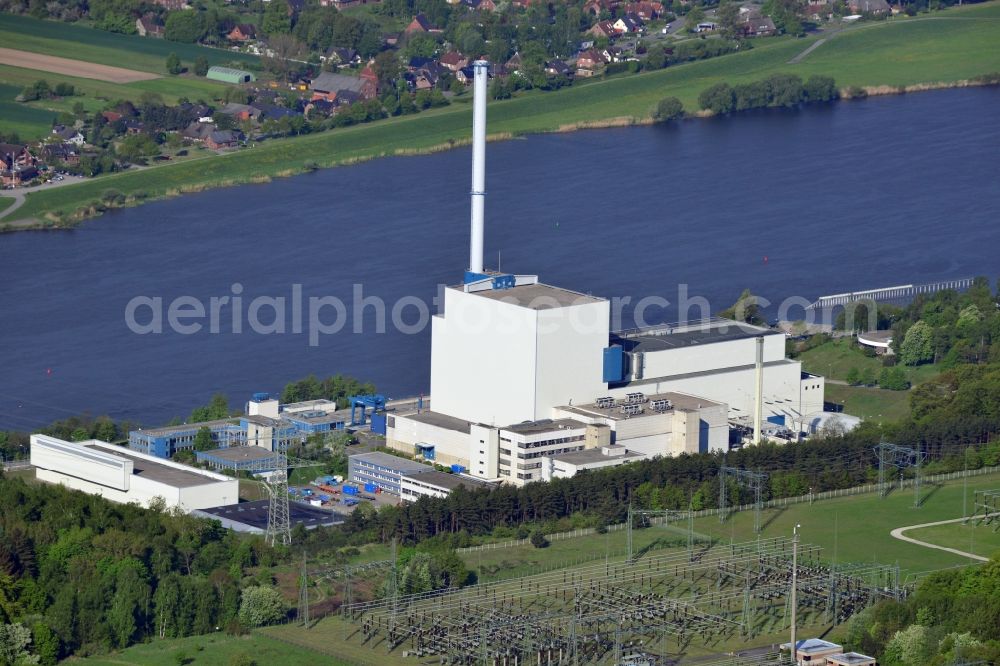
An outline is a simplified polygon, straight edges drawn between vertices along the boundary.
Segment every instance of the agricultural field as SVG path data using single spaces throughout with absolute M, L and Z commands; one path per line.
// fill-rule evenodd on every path
M 212 66 L 236 63 L 250 65 L 260 62 L 256 56 L 236 52 L 131 35 L 124 35 L 88 28 L 80 25 L 42 20 L 9 14 L 0 14 L 0 43 L 7 48 L 119 67 L 126 62 L 129 68 L 166 76 L 165 61 L 170 52 L 175 52 L 185 64 L 191 64 L 198 56 L 204 56 Z
M 5 130 L 16 132 L 23 141 L 38 140 L 48 134 L 59 112 L 69 112 L 77 102 L 81 103 L 86 111 L 93 112 L 102 109 L 110 102 L 117 100 L 138 100 L 145 92 L 159 94 L 165 103 L 174 104 L 180 98 L 212 100 L 221 96 L 226 85 L 201 79 L 184 77 L 157 78 L 126 84 L 121 84 L 28 69 L 2 64 L 0 68 L 0 115 Z M 74 96 L 23 103 L 13 101 L 24 87 L 44 78 L 51 87 L 63 82 L 73 85 L 76 92 Z
M 759 79 L 777 72 L 832 75 L 839 86 L 902 86 L 956 81 L 1000 70 L 1000 51 L 992 46 L 1000 39 L 1000 2 L 954 8 L 928 17 L 886 21 L 843 30 L 799 63 L 789 66 L 788 61 L 813 43 L 816 38 L 774 40 L 752 50 L 638 75 L 620 75 L 548 93 L 534 92 L 490 105 L 490 133 L 498 137 L 612 124 L 630 124 L 648 119 L 656 102 L 666 96 L 678 96 L 689 112 L 697 110 L 697 95 L 716 82 L 736 83 Z M 445 149 L 467 140 L 469 105 L 464 101 L 448 107 L 314 135 L 269 141 L 250 150 L 212 158 L 196 172 L 179 165 L 165 165 L 139 172 L 116 174 L 78 185 L 29 195 L 26 205 L 18 211 L 18 219 L 67 219 L 83 210 L 110 187 L 127 194 L 142 190 L 152 198 L 304 172 L 307 162 L 322 166 L 342 165 L 381 156 Z
M 22 90 L 22 86 L 13 85 L 0 75 L 0 117 L 4 131 L 17 133 L 23 139 L 39 138 L 48 133 L 57 114 L 51 111 L 13 101 Z M 7 69 L 1 65 L 0 69 Z
M 323 663 L 333 666 L 346 666 L 347 662 L 332 659 L 328 656 L 259 634 L 247 636 L 229 636 L 222 633 L 176 639 L 164 639 L 134 646 L 113 654 L 73 660 L 73 662 L 95 666 L 173 666 L 180 664 L 215 666 L 224 666 L 244 654 L 261 666 L 298 666 L 302 664 Z

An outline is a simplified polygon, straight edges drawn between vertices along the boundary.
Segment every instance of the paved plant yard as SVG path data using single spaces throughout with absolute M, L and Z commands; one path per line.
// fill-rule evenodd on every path
M 84 62 L 53 56 L 39 54 L 7 48 L 0 48 L 0 61 L 7 65 L 56 73 L 83 78 L 87 78 L 116 83 L 126 83 L 161 78 L 156 74 L 117 67 Z

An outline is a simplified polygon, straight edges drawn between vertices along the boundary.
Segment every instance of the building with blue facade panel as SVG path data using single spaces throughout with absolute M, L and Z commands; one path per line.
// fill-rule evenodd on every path
M 130 431 L 129 436 L 129 448 L 138 452 L 163 458 L 168 458 L 178 451 L 193 450 L 196 434 L 204 426 L 210 430 L 213 442 L 222 447 L 246 444 L 246 431 L 234 418 L 205 422 Z
M 253 471 L 271 470 L 277 468 L 277 455 L 269 449 L 253 445 L 249 446 L 236 446 L 195 452 L 196 460 L 201 463 L 208 463 L 213 469 L 222 470 L 245 471 Z
M 431 466 L 381 452 L 373 452 L 348 456 L 348 478 L 350 482 L 363 486 L 367 484 L 373 484 L 383 491 L 396 495 L 401 495 L 401 478 L 404 474 L 409 475 L 417 474 L 435 470 Z

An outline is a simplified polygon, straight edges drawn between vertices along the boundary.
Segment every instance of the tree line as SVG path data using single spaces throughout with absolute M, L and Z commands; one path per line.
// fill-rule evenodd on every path
M 214 522 L 164 510 L 162 504 L 147 510 L 134 505 L 121 505 L 55 485 L 26 484 L 22 479 L 3 479 L 0 485 L 0 635 L 23 644 L 30 658 L 48 665 L 65 656 L 102 653 L 156 637 L 175 637 L 209 633 L 221 627 L 235 634 L 256 625 L 283 620 L 288 608 L 266 569 L 284 559 L 287 554 L 267 547 L 261 538 L 233 533 Z
M 760 108 L 792 108 L 807 104 L 827 102 L 839 99 L 839 93 L 833 77 L 814 75 L 804 82 L 798 75 L 776 73 L 762 80 L 733 85 L 724 82 L 716 84 L 702 91 L 698 97 L 699 107 L 715 114 L 724 114 Z

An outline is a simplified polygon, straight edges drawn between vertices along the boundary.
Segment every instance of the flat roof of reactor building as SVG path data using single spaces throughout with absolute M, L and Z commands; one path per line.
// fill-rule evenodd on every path
M 514 424 L 503 427 L 502 430 L 522 435 L 539 434 L 564 429 L 579 429 L 586 428 L 586 424 L 582 422 L 566 418 L 553 420 L 551 419 L 545 419 Z
M 601 448 L 594 448 L 549 456 L 554 460 L 568 463 L 576 465 L 582 465 L 608 461 L 636 461 L 647 457 L 642 454 L 625 449 L 612 455 L 606 455 Z
M 619 344 L 627 352 L 651 352 L 765 336 L 774 335 L 784 335 L 782 331 L 773 330 L 733 321 L 714 321 L 703 325 L 693 325 L 675 326 L 663 325 L 642 329 L 612 333 L 611 338 L 612 344 Z
M 133 475 L 138 477 L 145 478 L 177 488 L 192 487 L 215 483 L 221 480 L 215 475 L 202 474 L 195 470 L 190 471 L 151 461 L 144 458 L 130 454 L 127 449 L 118 450 L 119 446 L 113 450 L 84 443 L 83 446 L 98 452 L 133 461 Z
M 696 410 L 708 407 L 720 406 L 722 403 L 702 397 L 672 392 L 655 394 L 645 394 L 642 402 L 636 403 L 647 407 L 650 400 L 666 399 L 672 402 L 671 410 Z M 620 412 L 620 408 L 625 402 L 619 397 L 612 406 L 606 408 L 598 407 L 596 403 L 591 403 L 580 405 L 562 406 L 558 409 L 566 411 L 589 416 L 597 415 L 616 420 L 622 420 L 638 418 L 645 416 L 654 416 L 662 413 L 647 409 L 644 413 L 629 416 Z
M 511 304 L 535 310 L 544 310 L 603 302 L 607 300 L 606 299 L 540 283 L 512 287 L 504 289 L 492 289 L 470 292 L 478 296 Z

